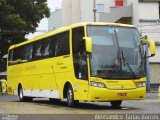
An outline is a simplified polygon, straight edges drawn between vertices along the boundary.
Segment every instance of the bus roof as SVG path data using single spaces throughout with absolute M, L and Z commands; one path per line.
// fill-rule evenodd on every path
M 42 39 L 50 36 L 53 35 L 66 31 L 72 28 L 79 27 L 79 26 L 92 25 L 113 25 L 117 26 L 130 27 L 136 27 L 134 25 L 124 24 L 117 23 L 113 23 L 99 22 L 85 22 L 83 23 L 84 22 L 80 23 L 73 24 L 69 26 L 59 28 L 55 30 L 53 30 L 38 36 L 33 38 L 29 40 L 27 40 L 21 43 L 10 46 L 9 50 L 10 49 L 12 49 L 17 47 L 23 45 L 30 43 L 31 43 L 40 39 Z

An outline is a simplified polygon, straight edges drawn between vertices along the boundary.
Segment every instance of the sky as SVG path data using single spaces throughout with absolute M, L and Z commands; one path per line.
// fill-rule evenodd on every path
M 51 12 L 52 12 L 57 8 L 61 8 L 61 6 L 62 0 L 47 0 L 48 6 L 49 7 Z M 48 20 L 49 19 L 45 18 L 41 20 L 39 24 L 39 28 L 38 26 L 37 30 L 46 30 L 47 33 L 48 29 Z M 37 36 L 41 34 L 43 34 L 43 32 L 36 32 L 33 34 L 26 35 L 26 38 L 29 39 L 30 39 Z

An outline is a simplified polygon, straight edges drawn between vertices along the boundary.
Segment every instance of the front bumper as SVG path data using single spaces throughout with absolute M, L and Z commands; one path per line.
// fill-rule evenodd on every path
M 138 88 L 134 89 L 122 90 L 117 90 L 104 88 L 100 88 L 91 86 L 89 88 L 88 101 L 108 101 L 123 100 L 143 100 L 145 98 L 146 92 L 146 87 Z

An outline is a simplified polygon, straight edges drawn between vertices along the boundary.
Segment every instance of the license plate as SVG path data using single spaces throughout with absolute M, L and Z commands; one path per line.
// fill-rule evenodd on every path
M 121 96 L 127 96 L 127 93 L 119 93 L 116 95 L 120 97 Z

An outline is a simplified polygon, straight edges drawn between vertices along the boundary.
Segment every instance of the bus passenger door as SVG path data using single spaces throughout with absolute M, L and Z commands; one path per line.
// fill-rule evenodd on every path
M 76 27 L 78 28 L 73 28 L 72 31 L 72 45 L 73 59 L 74 71 L 76 80 L 74 82 L 75 99 L 82 100 L 87 100 L 88 96 L 88 77 L 87 60 L 86 49 L 85 44 L 85 40 L 83 40 L 84 34 L 84 27 Z

